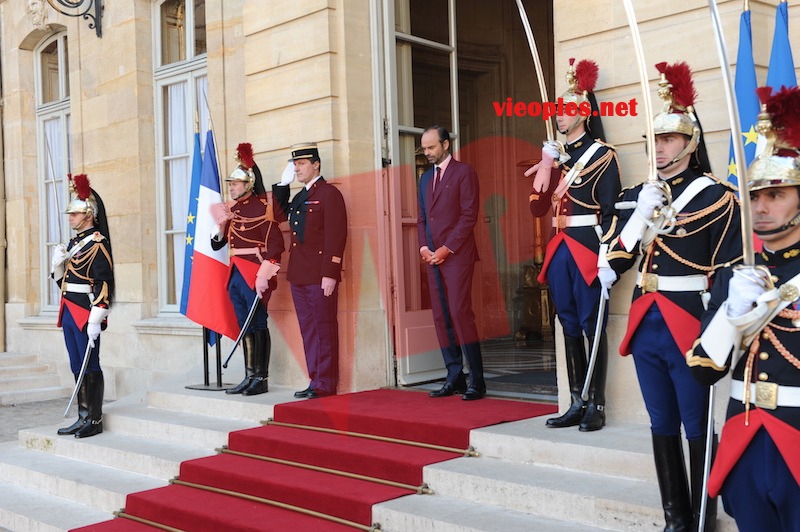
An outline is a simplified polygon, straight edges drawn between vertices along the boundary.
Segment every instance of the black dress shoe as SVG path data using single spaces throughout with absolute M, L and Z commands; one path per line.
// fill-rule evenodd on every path
M 486 388 L 482 387 L 470 386 L 462 396 L 462 400 L 468 401 L 481 399 L 485 396 L 486 392 Z
M 584 432 L 589 432 L 602 429 L 605 424 L 606 418 L 604 409 L 604 405 L 596 405 L 592 403 L 589 403 L 581 420 L 579 427 L 579 431 Z
M 441 389 L 434 391 L 430 392 L 429 395 L 430 397 L 437 398 L 451 396 L 457 394 L 464 393 L 466 387 L 465 383 L 462 384 L 457 381 L 456 383 L 451 383 L 447 382 L 443 385 Z
M 575 426 L 580 424 L 586 411 L 586 403 L 579 398 L 577 401 L 573 402 L 571 406 L 566 413 L 561 416 L 547 419 L 546 426 L 552 428 L 563 428 Z
M 317 394 L 317 392 L 312 389 L 309 393 L 305 395 L 305 398 L 310 399 L 312 399 L 320 397 L 321 396 Z
M 103 428 L 102 419 L 100 420 L 87 420 L 83 427 L 73 435 L 77 438 L 84 438 L 93 436 L 99 434 L 103 432 Z
M 308 395 L 314 391 L 310 384 L 307 388 L 301 391 L 298 391 L 294 393 L 294 397 L 297 398 L 304 398 L 308 397 Z

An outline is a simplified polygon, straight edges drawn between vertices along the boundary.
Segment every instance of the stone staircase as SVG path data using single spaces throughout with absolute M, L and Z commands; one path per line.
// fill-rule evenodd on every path
M 10 353 L 0 353 L 0 407 L 9 405 L 69 397 L 72 391 L 70 388 L 62 386 L 59 376 L 46 364 L 39 363 L 37 355 Z
M 585 434 L 575 430 L 546 429 L 541 417 L 473 431 L 471 440 L 481 457 L 461 458 L 425 467 L 424 479 L 434 491 L 434 495 L 412 495 L 374 506 L 373 521 L 380 523 L 383 531 L 522 531 L 661 530 L 663 523 L 647 427 L 612 423 L 600 432 Z M 180 461 L 215 454 L 214 449 L 227 443 L 227 432 L 257 426 L 259 421 L 273 416 L 273 405 L 294 400 L 291 389 L 274 386 L 268 394 L 248 398 L 183 388 L 184 381 L 163 384 L 143 393 L 104 406 L 104 434 L 83 440 L 55 435 L 56 426 L 19 431 L 19 440 L 0 444 L 0 530 L 29 531 L 61 531 L 112 518 L 113 512 L 124 507 L 127 493 L 166 485 L 178 472 Z M 734 523 L 720 511 L 720 532 L 736 531 Z

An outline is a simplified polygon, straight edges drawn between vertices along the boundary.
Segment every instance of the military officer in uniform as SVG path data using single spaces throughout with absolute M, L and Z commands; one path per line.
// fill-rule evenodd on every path
M 327 182 L 321 175 L 321 162 L 316 143 L 305 143 L 292 146 L 293 171 L 284 172 L 280 183 L 273 186 L 273 195 L 278 207 L 276 215 L 289 222 L 291 233 L 290 256 L 287 274 L 302 336 L 310 384 L 306 389 L 294 393 L 297 398 L 312 398 L 336 394 L 339 372 L 338 298 L 344 249 L 346 244 L 348 223 L 344 199 L 338 188 Z M 290 201 L 289 186 L 296 178 L 303 186 Z
M 624 190 L 617 205 L 619 212 L 607 257 L 610 266 L 601 266 L 598 275 L 606 288 L 641 257 L 625 336 L 620 346 L 620 354 L 633 356 L 641 391 L 650 418 L 655 462 L 667 530 L 687 530 L 697 518 L 702 500 L 702 480 L 708 389 L 693 379 L 684 359 L 700 331 L 700 320 L 716 270 L 741 260 L 742 252 L 739 206 L 732 187 L 711 175 L 700 125 L 693 108 L 695 91 L 689 66 L 682 62 L 671 65 L 657 64 L 661 77 L 659 94 L 664 101 L 664 108 L 653 120 L 656 151 L 657 181 L 644 183 Z M 689 441 L 691 496 L 683 455 L 681 424 Z M 706 530 L 713 530 L 716 514 L 715 501 L 710 501 Z M 663 205 L 667 199 L 666 189 L 671 190 L 671 204 Z
M 269 300 L 277 285 L 277 274 L 284 249 L 284 240 L 265 191 L 260 171 L 254 161 L 252 147 L 250 143 L 241 143 L 237 149 L 237 166 L 227 178 L 231 202 L 213 205 L 212 212 L 217 223 L 217 233 L 212 236 L 212 248 L 216 250 L 228 243 L 230 257 L 229 266 L 228 289 L 240 327 L 245 328 L 245 322 L 256 299 L 260 299 L 251 322 L 242 338 L 245 367 L 245 377 L 236 387 L 225 390 L 227 394 L 257 395 L 268 392 L 268 371 L 271 349 L 271 339 L 267 323 L 268 317 L 267 309 Z
M 564 114 L 557 116 L 558 131 L 566 136 L 566 157 L 554 143 L 545 142 L 540 163 L 527 171 L 526 176 L 535 173 L 529 208 L 534 216 L 552 216 L 553 235 L 547 247 L 544 261 L 538 281 L 548 285 L 564 335 L 567 374 L 572 404 L 565 414 L 546 420 L 547 427 L 559 428 L 579 425 L 580 432 L 600 430 L 605 424 L 605 386 L 608 353 L 604 322 L 598 346 L 598 353 L 588 392 L 588 401 L 583 402 L 581 394 L 587 375 L 588 362 L 584 334 L 590 347 L 594 342 L 601 286 L 597 276 L 598 254 L 603 237 L 607 238 L 615 212 L 614 205 L 621 190 L 618 160 L 613 146 L 605 143 L 600 116 L 588 116 L 578 113 L 574 117 Z M 565 102 L 590 106 L 592 111 L 599 110 L 593 91 L 598 75 L 598 67 L 593 61 L 583 60 L 576 64 L 572 58 L 567 75 L 568 89 L 562 96 Z
M 55 247 L 51 263 L 51 276 L 62 289 L 58 323 L 62 328 L 70 361 L 70 368 L 77 382 L 78 420 L 68 427 L 58 429 L 58 435 L 73 435 L 78 438 L 90 437 L 103 432 L 102 407 L 104 391 L 104 379 L 99 359 L 101 331 L 105 329 L 114 294 L 114 278 L 112 253 L 107 220 L 103 203 L 100 197 L 90 186 L 88 177 L 84 173 L 69 178 L 76 197 L 66 209 L 71 227 L 76 233 L 66 246 L 60 244 Z M 85 355 L 89 357 L 86 363 L 85 374 L 80 378 Z
M 800 89 L 794 87 L 773 95 L 770 86 L 758 89 L 763 104 L 758 129 L 766 133 L 767 143 L 764 151 L 750 166 L 746 191 L 750 194 L 753 230 L 763 242 L 763 251 L 755 256 L 755 265 L 722 270 L 715 283 L 708 310 L 703 318 L 703 332 L 686 361 L 696 379 L 707 385 L 715 383 L 731 371 L 732 377 L 730 398 L 720 444 L 709 480 L 710 496 L 721 493 L 725 511 L 733 516 L 741 532 L 800 530 L 800 368 L 800 157 L 799 117 L 796 112 L 800 105 Z

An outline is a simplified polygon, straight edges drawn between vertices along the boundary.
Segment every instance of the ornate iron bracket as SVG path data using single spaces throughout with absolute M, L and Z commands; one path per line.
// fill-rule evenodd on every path
M 89 21 L 89 28 L 94 29 L 98 38 L 102 37 L 102 31 L 101 18 L 103 9 L 102 0 L 47 0 L 48 4 L 59 13 L 71 17 L 81 17 L 85 20 Z M 77 12 L 66 12 L 65 9 L 77 10 Z M 94 13 L 89 13 L 93 9 Z

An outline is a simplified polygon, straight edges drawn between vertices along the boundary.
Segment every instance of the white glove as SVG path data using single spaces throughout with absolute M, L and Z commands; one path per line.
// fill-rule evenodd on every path
M 599 267 L 597 276 L 599 281 L 601 285 L 601 291 L 602 297 L 608 300 L 609 298 L 609 292 L 612 286 L 617 279 L 617 274 L 611 267 Z
M 637 198 L 636 203 L 637 203 L 636 210 L 642 217 L 648 220 L 651 219 L 656 208 L 663 205 L 664 197 L 660 188 L 652 183 L 645 183 Z
M 766 273 L 762 269 L 758 269 L 751 267 L 743 267 L 734 269 L 734 273 L 729 283 L 728 292 L 728 305 L 727 318 L 738 318 L 749 312 L 753 309 L 758 298 L 767 291 L 766 283 L 763 277 Z
M 98 339 L 101 332 L 101 324 L 97 323 L 88 323 L 87 325 L 88 343 L 91 348 L 95 348 L 95 341 Z
M 211 231 L 211 239 L 217 241 L 221 241 L 222 239 L 222 228 L 218 225 L 214 225 Z
M 294 162 L 290 161 L 287 165 L 282 174 L 281 179 L 279 184 L 282 186 L 286 186 L 291 184 L 295 179 L 295 171 Z
M 53 251 L 51 261 L 51 273 L 64 264 L 68 258 L 68 253 L 65 244 L 60 243 L 53 246 Z

